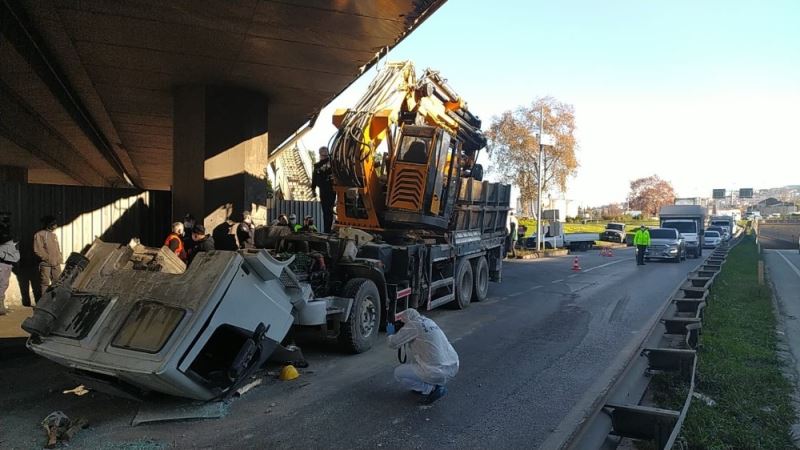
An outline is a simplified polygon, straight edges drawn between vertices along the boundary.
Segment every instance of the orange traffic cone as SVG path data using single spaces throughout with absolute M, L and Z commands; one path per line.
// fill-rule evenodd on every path
M 579 260 L 578 256 L 576 256 L 573 261 L 572 267 L 572 271 L 577 272 L 581 270 L 581 268 L 579 264 Z

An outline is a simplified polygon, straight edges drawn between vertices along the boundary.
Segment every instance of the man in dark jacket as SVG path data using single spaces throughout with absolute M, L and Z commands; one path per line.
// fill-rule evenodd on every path
M 214 240 L 210 235 L 206 234 L 206 231 L 203 225 L 197 224 L 192 230 L 192 239 L 194 243 L 194 246 L 189 256 L 189 265 L 197 255 L 202 252 L 209 252 L 215 250 Z
M 251 249 L 255 248 L 254 239 L 254 235 L 255 229 L 250 211 L 243 211 L 243 218 L 242 222 L 238 224 L 236 231 L 240 249 Z
M 195 244 L 192 238 L 192 230 L 196 224 L 196 220 L 192 214 L 186 213 L 183 220 L 184 229 L 184 233 L 182 237 L 184 249 L 187 255 L 190 255 Z
M 323 232 L 331 232 L 334 220 L 334 208 L 336 200 L 336 194 L 333 185 L 332 171 L 329 158 L 329 152 L 327 147 L 320 147 L 319 152 L 319 160 L 314 166 L 311 186 L 313 195 L 316 195 L 316 189 L 319 188 L 319 192 L 320 201 L 323 213 Z

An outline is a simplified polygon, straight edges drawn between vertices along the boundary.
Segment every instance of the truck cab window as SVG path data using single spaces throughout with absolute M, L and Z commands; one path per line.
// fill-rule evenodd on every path
M 407 137 L 403 139 L 400 151 L 399 157 L 400 161 L 419 164 L 427 164 L 428 158 L 429 139 L 417 137 Z

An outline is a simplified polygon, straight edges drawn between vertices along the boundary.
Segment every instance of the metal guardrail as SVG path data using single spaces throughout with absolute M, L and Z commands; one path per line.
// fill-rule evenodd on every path
M 625 366 L 612 381 L 611 386 L 594 403 L 593 413 L 565 439 L 559 448 L 566 449 L 614 449 L 626 438 L 649 441 L 661 449 L 672 449 L 679 435 L 693 397 L 698 357 L 696 351 L 702 326 L 703 313 L 711 286 L 725 261 L 730 248 L 738 244 L 741 238 L 737 238 L 732 242 L 716 249 L 672 293 L 655 320 L 651 324 L 647 333 Z M 648 405 L 646 397 L 651 379 L 655 374 L 674 374 L 686 384 L 687 395 L 680 410 L 671 410 Z

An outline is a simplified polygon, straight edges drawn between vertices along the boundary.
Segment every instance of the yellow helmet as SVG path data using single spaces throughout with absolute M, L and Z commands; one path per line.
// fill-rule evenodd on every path
M 299 377 L 299 374 L 296 368 L 292 365 L 285 365 L 281 370 L 279 375 L 279 379 L 283 381 L 288 381 L 293 380 Z

